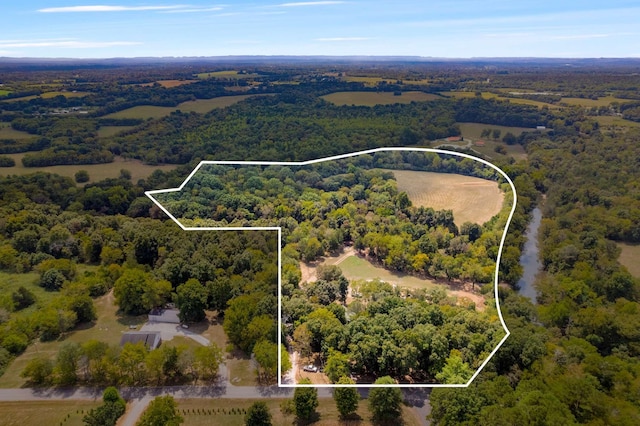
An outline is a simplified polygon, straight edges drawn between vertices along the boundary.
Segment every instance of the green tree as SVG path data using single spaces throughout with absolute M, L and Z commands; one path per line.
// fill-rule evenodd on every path
M 350 360 L 349 356 L 338 351 L 330 348 L 325 367 L 325 373 L 328 377 L 333 383 L 337 383 L 339 379 L 345 376 L 349 377 L 350 371 Z
M 266 340 L 260 340 L 254 347 L 253 353 L 259 366 L 259 378 L 264 379 L 265 382 L 272 382 L 277 375 L 278 347 L 276 344 Z
M 333 397 L 341 417 L 346 418 L 357 410 L 360 397 L 356 388 L 350 387 L 336 387 L 333 391 Z M 353 384 L 354 382 L 347 377 L 343 376 L 336 382 L 338 385 Z
M 245 416 L 245 426 L 271 426 L 272 424 L 271 420 L 272 418 L 270 411 L 265 402 L 261 401 L 256 401 L 249 407 Z
M 296 387 L 293 399 L 296 417 L 301 420 L 310 420 L 315 413 L 315 410 L 318 405 L 318 400 L 317 389 L 313 387 Z M 307 379 L 302 379 L 298 384 L 311 384 L 311 381 Z
M 29 383 L 36 385 L 45 385 L 50 383 L 52 376 L 54 364 L 50 359 L 48 359 L 38 357 L 30 360 L 26 365 L 24 369 L 20 374 L 20 376 L 27 379 Z
M 177 426 L 183 423 L 183 418 L 178 413 L 177 406 L 173 397 L 169 395 L 165 396 L 156 397 L 150 404 L 140 419 L 136 424 L 136 426 Z
M 208 294 L 207 290 L 198 280 L 191 278 L 185 283 L 177 287 L 176 291 L 177 295 L 176 304 L 180 311 L 179 316 L 180 320 L 184 322 L 198 322 L 203 320 L 206 316 L 205 311 Z
M 171 292 L 171 284 L 167 281 L 159 281 L 153 280 L 150 274 L 138 269 L 125 269 L 121 277 L 117 279 L 114 285 L 114 294 L 116 302 L 122 311 L 128 314 L 137 315 L 146 313 L 151 309 L 155 307 L 160 306 L 168 299 Z
M 81 354 L 80 344 L 72 342 L 66 342 L 61 345 L 56 358 L 55 370 L 59 376 L 59 383 L 63 385 L 72 385 L 76 383 L 77 379 L 78 365 Z
M 451 384 L 464 384 L 471 378 L 473 371 L 466 362 L 463 362 L 461 354 L 458 350 L 452 350 L 449 357 L 447 358 L 446 363 L 441 372 L 436 374 L 436 378 L 442 383 Z
M 84 424 L 88 426 L 115 426 L 118 420 L 124 413 L 126 409 L 126 404 L 119 394 L 115 387 L 107 387 L 103 393 L 103 405 L 89 411 L 83 418 Z
M 45 271 L 42 275 L 40 279 L 40 285 L 46 289 L 53 291 L 60 290 L 65 282 L 65 278 L 62 272 L 56 269 L 50 269 Z
M 369 408 L 374 420 L 377 421 L 392 420 L 400 418 L 401 412 L 402 394 L 399 388 L 395 387 L 377 387 L 371 389 L 368 400 Z M 395 381 L 390 376 L 385 376 L 376 380 L 374 384 L 394 385 Z
M 87 182 L 91 179 L 87 170 L 79 170 L 79 171 L 75 173 L 74 177 L 76 182 L 79 183 L 83 183 Z
M 195 349 L 194 354 L 194 366 L 196 373 L 200 377 L 205 380 L 214 380 L 218 373 L 220 364 L 224 362 L 224 353 L 220 347 L 214 343 L 211 343 L 207 346 L 200 346 Z

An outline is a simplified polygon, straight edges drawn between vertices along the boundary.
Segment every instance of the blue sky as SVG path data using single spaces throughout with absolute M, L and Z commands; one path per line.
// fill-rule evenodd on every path
M 63 57 L 86 58 L 153 56 L 282 55 L 400 55 L 463 58 L 474 57 L 640 57 L 640 3 L 636 0 L 584 1 L 446 0 L 305 0 L 241 1 L 161 0 L 121 1 L 99 0 L 89 2 L 65 0 L 28 1 L 3 1 L 1 5 L 0 56 L 25 57 Z

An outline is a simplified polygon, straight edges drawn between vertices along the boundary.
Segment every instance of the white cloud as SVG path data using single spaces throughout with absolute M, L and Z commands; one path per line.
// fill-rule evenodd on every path
M 185 9 L 184 5 L 153 6 L 120 6 L 98 5 L 88 5 L 86 6 L 77 6 L 55 7 L 39 9 L 38 12 L 47 13 L 56 13 L 79 12 L 109 12 L 132 11 L 143 11 L 166 10 Z
M 342 4 L 346 3 L 343 1 L 312 1 L 308 2 L 299 2 L 283 3 L 276 6 L 283 7 L 295 7 L 314 6 L 331 5 Z
M 159 13 L 168 13 L 166 14 L 175 13 L 188 13 L 209 12 L 218 11 L 223 10 L 223 7 L 219 6 L 215 6 L 213 7 L 194 8 L 182 9 L 177 9 L 160 11 Z
M 125 41 L 99 42 L 93 41 L 65 40 L 53 39 L 55 40 L 33 40 L 29 41 L 25 40 L 10 40 L 0 41 L 0 49 L 5 48 L 40 48 L 44 47 L 67 48 L 102 48 L 120 46 L 127 46 L 143 44 L 139 42 Z
M 371 38 L 365 37 L 331 37 L 329 38 L 318 38 L 314 40 L 316 41 L 329 42 L 340 42 L 357 41 L 361 41 L 368 40 Z

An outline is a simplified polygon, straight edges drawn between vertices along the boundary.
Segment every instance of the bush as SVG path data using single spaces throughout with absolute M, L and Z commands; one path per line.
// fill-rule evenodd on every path
M 4 156 L 0 156 L 0 167 L 13 167 L 15 166 L 15 162 L 12 158 Z
M 76 183 L 84 183 L 89 181 L 90 177 L 88 171 L 84 170 L 80 170 L 74 174 Z

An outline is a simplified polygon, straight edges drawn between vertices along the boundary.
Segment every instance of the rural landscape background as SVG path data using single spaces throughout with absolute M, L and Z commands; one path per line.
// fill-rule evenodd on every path
M 34 1 L 2 5 L 4 21 L 0 50 L 0 425 L 274 424 L 537 425 L 640 425 L 640 62 L 635 29 L 640 10 L 633 2 L 470 2 L 366 1 L 236 2 L 229 4 L 155 2 L 128 4 Z M 329 161 L 303 162 L 361 152 Z

